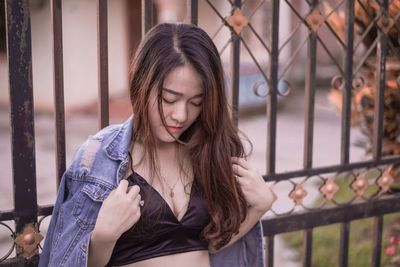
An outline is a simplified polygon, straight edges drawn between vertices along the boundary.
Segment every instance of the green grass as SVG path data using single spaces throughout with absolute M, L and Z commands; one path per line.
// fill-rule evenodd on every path
M 312 256 L 312 267 L 335 267 L 339 266 L 338 261 L 339 255 L 340 233 L 340 223 L 326 226 L 314 228 L 313 233 Z M 373 245 L 373 218 L 368 218 L 350 222 L 349 264 L 350 267 L 365 267 L 371 265 Z M 400 217 L 400 213 L 395 213 L 384 216 L 384 227 L 381 260 L 381 266 L 389 266 L 390 259 L 385 255 L 385 249 L 388 243 L 389 234 L 389 230 L 394 221 Z M 282 234 L 282 236 L 288 245 L 298 251 L 300 256 L 299 260 L 303 259 L 302 250 L 303 252 L 303 233 L 300 231 Z M 354 195 L 352 191 L 349 187 L 349 183 L 350 179 L 335 180 L 340 189 L 335 197 L 336 202 L 342 203 L 351 199 Z M 373 185 L 364 193 L 371 196 L 378 188 Z M 320 199 L 315 202 L 320 202 Z

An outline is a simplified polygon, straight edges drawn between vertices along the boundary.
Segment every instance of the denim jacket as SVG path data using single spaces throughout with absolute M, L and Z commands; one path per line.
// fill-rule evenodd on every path
M 53 267 L 58 266 L 82 267 L 87 266 L 89 242 L 102 202 L 117 185 L 124 176 L 129 162 L 128 151 L 131 139 L 133 126 L 133 116 L 123 124 L 108 126 L 87 140 L 79 149 L 71 166 L 67 169 L 62 178 L 48 231 L 39 263 L 39 267 L 49 266 Z M 210 254 L 211 267 L 260 267 L 264 266 L 262 230 L 261 224 L 257 223 L 244 237 L 227 247 L 214 254 Z

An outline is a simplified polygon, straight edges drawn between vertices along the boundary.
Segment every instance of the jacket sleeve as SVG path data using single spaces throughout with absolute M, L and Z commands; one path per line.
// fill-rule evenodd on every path
M 40 256 L 39 266 L 44 267 L 49 266 L 49 261 L 51 249 L 52 242 L 54 237 L 54 229 L 57 223 L 57 218 L 59 214 L 60 207 L 64 201 L 67 195 L 66 189 L 66 181 L 68 173 L 68 171 L 63 174 L 63 175 L 60 183 L 56 200 L 55 204 L 53 209 L 52 216 L 45 240 L 41 255 Z
M 86 220 L 80 220 L 80 211 L 77 203 L 82 202 L 82 189 L 85 185 L 78 178 L 86 173 L 78 171 L 80 162 L 78 159 L 81 155 L 82 146 L 77 154 L 73 163 L 64 174 L 61 180 L 49 227 L 46 236 L 39 263 L 39 267 L 56 266 L 65 266 L 82 267 L 87 266 L 87 257 L 91 231 L 94 227 L 95 219 L 93 217 L 90 224 Z
M 77 229 L 76 225 L 70 225 L 74 221 L 69 213 L 71 210 L 71 201 L 73 198 L 68 188 L 71 173 L 67 171 L 64 174 L 61 181 L 48 230 L 42 252 L 40 256 L 39 267 L 56 266 L 86 266 L 84 254 L 87 254 L 87 249 L 89 242 L 90 231 L 77 231 L 81 238 L 77 239 L 77 237 L 73 238 L 74 234 Z M 69 243 L 76 242 L 75 246 L 71 246 Z M 71 260 L 75 261 L 72 264 Z

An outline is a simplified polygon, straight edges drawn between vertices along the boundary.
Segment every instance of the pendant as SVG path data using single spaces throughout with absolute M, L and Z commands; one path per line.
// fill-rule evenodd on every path
M 174 193 L 172 189 L 170 192 L 170 197 L 173 198 L 174 197 Z

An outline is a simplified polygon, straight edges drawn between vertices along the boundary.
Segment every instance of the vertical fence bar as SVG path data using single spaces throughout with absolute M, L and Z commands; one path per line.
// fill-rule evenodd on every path
M 149 31 L 152 26 L 153 22 L 153 1 L 151 0 L 142 0 L 141 4 L 142 12 L 142 36 Z
M 230 67 L 231 85 L 230 92 L 231 100 L 230 98 L 232 109 L 232 117 L 233 121 L 236 126 L 238 125 L 239 99 L 239 93 L 240 71 L 240 38 L 237 33 L 236 34 L 232 28 L 231 37 L 231 69 Z M 234 0 L 233 4 L 232 13 L 233 14 L 234 7 L 241 9 L 241 0 Z
M 305 115 L 304 142 L 303 167 L 307 169 L 312 167 L 313 147 L 314 116 L 315 108 L 315 101 L 316 79 L 316 66 L 317 44 L 317 32 L 311 31 L 308 43 L 308 54 L 307 71 L 305 91 L 305 108 L 306 106 Z M 311 8 L 317 8 L 318 4 L 318 0 L 313 0 Z
M 99 90 L 99 98 L 100 98 L 98 110 L 100 115 L 99 122 L 99 129 L 106 127 L 109 123 L 109 97 L 108 90 L 109 92 L 108 69 L 108 31 L 107 0 L 98 0 L 98 60 Z
M 342 113 L 341 136 L 341 164 L 349 164 L 350 136 L 351 105 L 352 90 L 353 70 L 353 53 L 354 31 L 354 0 L 348 0 L 346 3 L 346 19 L 345 23 L 346 27 L 346 51 L 344 60 L 345 64 L 344 69 L 344 89 L 342 107 L 343 105 Z M 344 222 L 341 226 L 341 231 L 339 255 L 339 267 L 348 267 L 348 256 L 349 238 L 350 222 Z
M 373 128 L 373 155 L 374 159 L 378 161 L 381 157 L 382 151 L 382 145 L 384 105 L 384 95 L 386 83 L 386 66 L 387 46 L 388 38 L 387 34 L 383 33 L 382 31 L 378 31 L 378 37 L 379 41 L 377 45 L 377 51 L 376 74 L 377 80 L 376 85 L 377 91 L 376 89 L 374 108 L 375 113 Z M 388 11 L 388 0 L 383 0 L 381 6 L 382 19 L 389 16 Z
M 268 85 L 270 93 L 267 97 L 267 120 L 268 125 L 267 130 L 267 151 L 266 174 L 275 174 L 276 142 L 276 119 L 277 97 L 278 76 L 279 58 L 279 0 L 273 0 L 272 5 L 272 21 L 271 52 L 270 83 Z M 274 267 L 274 236 L 267 236 L 266 247 L 266 267 Z
M 304 137 L 304 143 L 303 166 L 306 170 L 307 169 L 312 167 L 313 150 L 313 139 L 314 123 L 315 101 L 316 79 L 316 66 L 317 44 L 317 32 L 311 31 L 310 36 L 308 42 L 308 57 L 306 82 L 305 91 L 305 108 Z M 304 232 L 304 254 L 303 265 L 304 267 L 311 266 L 312 254 L 312 247 L 313 233 L 312 229 L 306 229 Z M 311 3 L 311 9 L 318 8 L 318 0 L 313 0 Z
M 384 95 L 386 84 L 386 67 L 388 35 L 378 30 L 378 35 L 379 41 L 377 47 L 376 78 L 377 76 L 375 100 L 374 106 L 375 112 L 373 131 L 373 156 L 374 160 L 379 161 L 382 157 L 382 141 L 383 131 L 384 109 Z M 373 249 L 371 267 L 377 267 L 381 266 L 382 235 L 383 227 L 383 216 L 374 217 L 373 234 Z M 384 16 L 388 16 L 388 0 L 381 0 L 381 11 Z
M 371 266 L 374 267 L 380 267 L 381 265 L 381 251 L 382 241 L 383 221 L 383 216 L 379 216 L 374 218 L 373 233 L 373 246 L 372 257 Z
M 346 23 L 345 21 L 346 29 L 346 51 L 344 60 L 345 64 L 344 69 L 344 84 L 343 101 L 341 133 L 341 164 L 349 164 L 350 134 L 351 107 L 352 88 L 353 72 L 353 53 L 354 31 L 354 0 L 346 1 Z
M 272 34 L 271 57 L 270 80 L 269 88 L 271 93 L 267 97 L 267 118 L 268 122 L 267 133 L 267 151 L 266 174 L 269 175 L 275 173 L 276 157 L 276 139 L 277 117 L 277 95 L 278 79 L 279 57 L 279 8 L 280 0 L 273 0 L 272 5 Z
M 266 263 L 265 261 L 266 267 L 273 267 L 274 265 L 274 236 L 267 236 L 266 239 Z
M 312 258 L 312 251 L 313 233 L 313 229 L 306 229 L 304 232 L 304 253 L 303 266 L 306 267 L 311 266 Z
M 191 24 L 198 25 L 198 0 L 187 0 L 187 11 L 188 17 L 187 21 L 191 23 Z
M 14 209 L 16 214 L 15 221 L 17 234 L 19 234 L 27 224 L 37 222 L 36 168 L 35 163 L 35 148 L 33 102 L 32 69 L 31 31 L 29 5 L 28 0 L 6 0 L 7 43 L 9 76 L 9 85 L 11 108 L 11 132 L 14 199 Z M 17 247 L 17 255 L 20 251 Z
M 66 168 L 65 134 L 65 121 L 64 90 L 63 67 L 62 23 L 62 4 L 61 0 L 51 0 L 51 11 L 53 34 L 53 47 L 54 85 L 54 97 L 55 113 L 56 145 L 56 183 L 58 188 L 61 178 Z
M 342 267 L 347 267 L 348 265 L 348 258 L 349 240 L 350 224 L 349 222 L 345 222 L 341 224 L 340 244 L 339 253 L 339 266 Z

